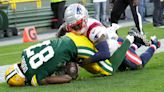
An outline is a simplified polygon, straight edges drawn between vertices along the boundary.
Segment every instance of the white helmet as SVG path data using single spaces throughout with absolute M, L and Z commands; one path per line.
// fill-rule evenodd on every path
M 87 9 L 82 5 L 77 3 L 76 4 L 72 4 L 67 7 L 65 11 L 64 17 L 67 27 L 68 31 L 72 31 L 73 29 L 76 33 L 80 34 L 82 34 L 87 30 L 87 26 L 86 26 L 88 19 L 88 13 Z

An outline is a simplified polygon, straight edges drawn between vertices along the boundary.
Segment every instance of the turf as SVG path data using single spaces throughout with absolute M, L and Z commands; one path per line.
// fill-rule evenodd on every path
M 164 53 L 160 53 L 155 55 L 154 56 L 151 60 L 146 66 L 143 70 L 132 71 L 120 72 L 115 73 L 113 76 L 105 77 L 95 77 L 89 74 L 88 74 L 84 71 L 83 70 L 80 74 L 80 79 L 77 80 L 67 84 L 54 85 L 35 87 L 22 87 L 24 88 L 16 87 L 8 87 L 5 83 L 1 84 L 0 85 L 0 91 L 3 92 L 11 92 L 94 92 L 92 91 L 97 92 L 133 92 L 162 92 L 164 89 L 164 78 L 163 80 L 164 74 L 164 64 L 163 59 Z
M 96 77 L 82 69 L 80 69 L 80 73 L 78 78 L 79 79 L 71 82 L 71 83 L 56 85 L 52 85 L 36 87 L 10 87 L 5 83 L 0 84 L 0 92 L 49 92 L 98 92 L 146 92 L 163 92 L 164 88 L 164 57 L 163 59 L 164 54 L 163 52 L 161 53 L 155 54 L 148 64 L 147 64 L 143 70 L 132 71 L 120 72 L 116 72 L 113 76 L 103 77 Z M 21 51 L 25 48 L 35 43 L 24 43 L 26 44 L 21 44 L 5 46 L 1 46 L 0 49 L 0 66 L 3 65 L 15 63 L 20 61 L 21 59 Z M 163 34 L 164 29 L 153 28 L 149 23 L 148 25 L 144 25 L 144 29 L 147 36 L 148 37 L 150 37 L 150 35 L 157 35 L 160 39 L 164 37 L 164 32 Z M 118 31 L 120 36 L 124 37 L 127 33 L 127 29 L 130 29 L 128 28 L 123 28 Z
M 149 37 L 155 35 L 156 35 L 159 39 L 164 38 L 164 28 L 157 28 L 152 26 L 152 24 L 145 24 L 144 26 L 143 24 L 143 29 L 146 35 L 147 39 L 151 38 Z M 128 34 L 127 33 L 131 27 L 124 27 L 126 28 L 122 28 L 118 30 L 119 35 L 124 37 Z

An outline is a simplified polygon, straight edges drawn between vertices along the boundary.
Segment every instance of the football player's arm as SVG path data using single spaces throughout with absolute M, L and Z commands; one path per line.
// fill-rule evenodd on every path
M 106 41 L 102 41 L 98 43 L 95 47 L 97 48 L 98 52 L 97 52 L 92 56 L 88 58 L 83 60 L 82 62 L 85 63 L 91 63 L 96 62 L 103 61 L 110 58 L 110 54 L 108 45 Z
M 67 83 L 71 82 L 72 79 L 76 79 L 78 76 L 78 67 L 76 63 L 74 62 L 67 62 L 65 68 L 65 74 L 63 75 L 57 75 L 48 77 L 42 80 L 41 82 L 42 86 L 44 84 L 56 84 Z
M 96 62 L 104 60 L 109 59 L 110 55 L 109 49 L 106 39 L 108 38 L 107 33 L 107 29 L 103 26 L 98 26 L 92 29 L 91 30 L 87 35 L 89 39 L 93 42 L 95 46 L 98 51 L 99 52 L 97 52 L 92 56 L 89 58 L 84 60 L 85 63 L 85 61 L 88 62 Z
M 47 77 L 44 79 L 40 81 L 41 86 L 42 85 L 51 84 L 57 84 L 68 83 L 72 80 L 71 76 L 67 75 L 61 75 L 59 76 L 51 76 Z
M 36 86 L 50 84 L 56 84 L 67 83 L 71 81 L 73 79 L 68 75 L 62 75 L 58 76 L 60 75 L 56 76 L 57 75 L 53 76 L 49 76 L 41 80 L 38 80 L 35 74 L 32 78 L 31 83 L 32 86 Z

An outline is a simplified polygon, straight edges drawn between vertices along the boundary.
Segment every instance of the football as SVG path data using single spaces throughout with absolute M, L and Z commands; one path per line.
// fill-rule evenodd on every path
M 79 71 L 78 66 L 75 62 L 68 62 L 66 65 L 66 74 L 70 75 L 74 81 L 78 76 L 78 69 Z

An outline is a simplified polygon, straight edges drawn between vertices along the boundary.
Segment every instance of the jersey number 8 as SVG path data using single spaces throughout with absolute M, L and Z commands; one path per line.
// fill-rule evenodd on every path
M 27 57 L 30 57 L 29 62 L 29 63 L 31 66 L 31 68 L 36 69 L 41 66 L 44 62 L 46 62 L 51 59 L 54 55 L 54 51 L 52 47 L 53 46 L 48 46 L 50 43 L 49 39 L 48 41 L 44 41 L 43 43 L 32 46 L 30 48 L 26 49 Z M 40 47 L 44 45 L 46 45 L 46 47 L 42 49 L 39 53 L 34 53 L 33 49 L 36 47 Z

